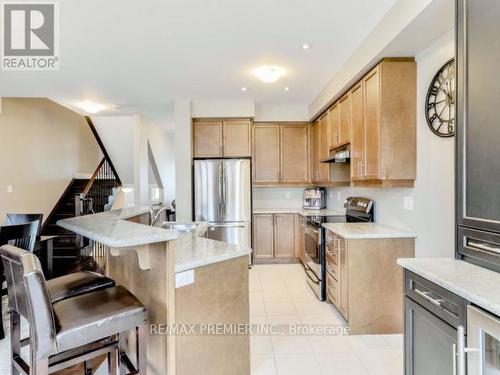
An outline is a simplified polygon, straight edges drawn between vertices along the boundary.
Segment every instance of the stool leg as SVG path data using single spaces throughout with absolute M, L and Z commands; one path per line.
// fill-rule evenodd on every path
M 136 328 L 137 339 L 136 342 L 137 354 L 136 352 L 137 358 L 137 369 L 140 375 L 147 375 L 147 340 L 148 330 L 147 323 Z
M 118 356 L 119 374 L 122 375 L 126 375 L 126 367 L 123 362 L 122 357 L 124 355 L 126 355 L 126 332 L 122 332 L 118 334 Z
M 19 375 L 20 373 L 14 365 L 14 358 L 20 356 L 21 343 L 20 336 L 20 318 L 19 314 L 15 311 L 11 310 L 10 315 L 10 331 L 11 353 L 12 375 Z
M 119 375 L 118 371 L 117 360 L 118 356 L 117 355 L 118 350 L 114 350 L 107 354 L 108 371 L 108 375 Z
M 84 374 L 87 375 L 92 375 L 92 362 L 89 360 L 85 361 L 84 362 Z

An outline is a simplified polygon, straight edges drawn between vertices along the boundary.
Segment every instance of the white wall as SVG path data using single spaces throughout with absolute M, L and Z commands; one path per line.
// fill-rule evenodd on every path
M 175 175 L 176 211 L 176 217 L 177 221 L 192 220 L 192 173 L 191 160 L 192 154 L 191 149 L 192 145 L 191 138 L 191 104 L 189 100 L 185 99 L 177 99 L 174 104 L 175 150 Z
M 256 106 L 255 117 L 254 121 L 309 121 L 309 117 L 308 106 L 302 105 L 290 105 L 268 104 L 257 103 Z
M 416 56 L 417 64 L 417 178 L 413 189 L 375 189 L 353 188 L 337 188 L 329 189 L 328 200 L 328 206 L 332 208 L 342 207 L 343 201 L 349 195 L 359 195 L 374 199 L 376 203 L 376 221 L 390 225 L 411 230 L 417 232 L 416 249 L 416 256 L 454 256 L 454 138 L 443 139 L 435 136 L 428 128 L 425 118 L 424 103 L 429 84 L 437 70 L 454 55 L 454 32 L 450 32 Z M 403 200 L 404 196 L 412 196 L 414 200 L 414 211 L 403 210 Z M 340 199 L 336 198 L 340 193 Z
M 78 175 L 88 176 L 97 168 L 100 154 L 98 145 L 83 117 L 47 99 L 31 98 L 3 98 L 3 110 L 0 117 L 0 224 L 4 219 L 6 213 L 43 213 L 45 220 L 72 178 Z M 10 193 L 6 192 L 9 184 L 14 190 Z

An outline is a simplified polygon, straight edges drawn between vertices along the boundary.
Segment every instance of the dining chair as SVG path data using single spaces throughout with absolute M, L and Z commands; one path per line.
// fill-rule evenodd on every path
M 37 220 L 29 223 L 12 225 L 0 226 L 0 246 L 7 244 L 10 244 L 28 251 L 32 252 L 34 248 L 39 224 Z M 3 317 L 3 310 L 1 302 L 1 297 L 7 294 L 7 289 L 1 288 L 0 299 L 0 317 Z M 3 264 L 0 262 L 0 285 L 2 285 L 5 280 Z M 0 320 L 0 340 L 4 339 L 5 335 L 3 324 Z
M 104 289 L 55 302 L 50 301 L 50 293 L 39 260 L 34 254 L 11 245 L 5 245 L 0 248 L 0 255 L 7 271 L 6 275 L 11 312 L 10 320 L 11 357 L 12 375 L 47 375 L 81 363 L 89 363 L 95 358 L 106 355 L 108 359 L 108 373 L 115 375 L 136 374 L 145 375 L 147 366 L 146 359 L 147 331 L 147 309 L 128 290 L 121 286 Z M 25 318 L 29 325 L 30 334 L 29 351 L 29 364 L 24 361 L 20 354 L 22 344 L 20 338 L 20 317 Z M 127 355 L 127 340 L 126 336 L 128 331 L 135 331 L 135 367 Z M 92 373 L 92 369 L 86 369 L 86 373 Z
M 8 213 L 6 216 L 5 224 L 8 225 L 26 224 L 31 222 L 38 221 L 37 237 L 40 237 L 43 220 L 43 214 L 37 214 L 39 213 L 32 214 Z

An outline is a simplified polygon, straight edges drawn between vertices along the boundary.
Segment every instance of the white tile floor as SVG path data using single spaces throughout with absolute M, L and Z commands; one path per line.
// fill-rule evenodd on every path
M 297 336 L 293 335 L 273 335 L 269 336 L 251 335 L 251 357 L 252 375 L 399 375 L 403 375 L 403 339 L 401 335 L 334 336 L 324 335 Z M 295 264 L 289 265 L 255 265 L 250 271 L 250 318 L 252 323 L 301 324 L 312 324 L 345 326 L 345 322 L 333 306 L 319 301 L 308 287 L 302 266 Z
M 339 336 L 251 335 L 251 359 L 252 375 L 403 375 L 403 342 L 402 335 Z M 345 326 L 345 322 L 333 306 L 319 301 L 311 291 L 305 281 L 305 276 L 302 266 L 295 264 L 290 265 L 264 265 L 254 266 L 250 271 L 250 318 L 252 323 L 275 324 L 281 329 L 290 324 L 311 324 Z M 10 375 L 9 346 L 8 339 L 0 341 L 0 375 Z M 98 374 L 106 373 L 104 367 Z

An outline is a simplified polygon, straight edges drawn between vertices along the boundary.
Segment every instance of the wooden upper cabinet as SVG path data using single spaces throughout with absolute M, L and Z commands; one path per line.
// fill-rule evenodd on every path
M 380 179 L 380 90 L 380 74 L 379 65 L 363 79 L 364 93 L 365 121 L 365 139 L 364 156 L 361 167 L 363 179 Z
M 330 130 L 330 126 L 328 112 L 322 117 L 320 119 L 320 143 L 319 141 L 320 152 L 319 159 L 326 159 L 329 155 L 329 148 Z M 320 182 L 328 182 L 330 177 L 329 172 L 329 163 L 320 163 L 319 167 L 320 175 Z
M 308 124 L 282 124 L 280 127 L 280 141 L 281 179 L 281 183 L 307 183 L 308 179 L 309 149 L 308 145 L 309 129 Z
M 365 144 L 365 130 L 364 107 L 363 85 L 361 81 L 350 90 L 351 100 L 352 121 L 351 136 L 351 147 L 350 151 L 351 157 L 351 180 L 360 180 L 362 177 L 362 169 L 364 160 Z
M 253 257 L 256 259 L 269 259 L 274 257 L 274 214 L 257 214 L 253 216 Z
M 329 149 L 333 148 L 337 145 L 338 141 L 338 137 L 340 129 L 339 107 L 337 102 L 328 110 L 328 115 L 330 126 Z
M 228 157 L 247 157 L 251 156 L 251 121 L 247 119 L 241 120 L 227 120 L 223 121 L 223 156 Z
M 318 182 L 321 180 L 320 171 L 320 162 L 319 164 L 320 156 L 320 122 L 318 119 L 312 126 L 312 178 L 311 178 L 313 182 Z
M 223 156 L 223 125 L 222 121 L 209 121 L 195 120 L 193 123 L 193 156 L 202 158 L 221 157 Z
M 280 183 L 280 125 L 276 124 L 254 124 L 253 129 L 253 151 L 252 155 L 253 159 L 253 181 L 257 183 Z
M 274 214 L 274 238 L 275 244 L 274 252 L 275 258 L 291 258 L 295 257 L 295 214 Z
M 351 128 L 351 98 L 349 92 L 340 99 L 338 103 L 339 111 L 339 129 L 337 137 L 336 147 L 346 144 L 350 142 Z

